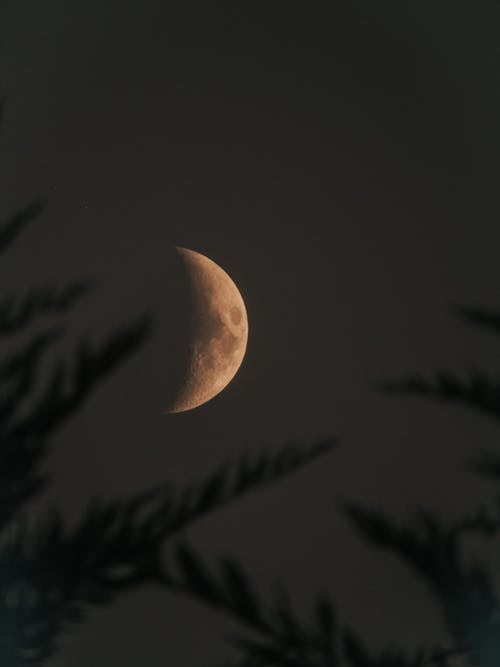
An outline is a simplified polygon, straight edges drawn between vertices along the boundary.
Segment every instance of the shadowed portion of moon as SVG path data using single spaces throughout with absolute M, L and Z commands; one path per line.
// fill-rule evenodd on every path
M 170 413 L 181 412 L 192 409 L 208 401 L 222 391 L 233 378 L 241 364 L 246 350 L 248 331 L 247 313 L 243 300 L 236 286 L 230 277 L 221 267 L 204 255 L 185 248 L 177 248 L 178 255 L 182 261 L 188 286 L 187 335 L 185 339 L 185 348 L 179 356 L 184 370 L 172 398 L 169 402 L 166 411 Z

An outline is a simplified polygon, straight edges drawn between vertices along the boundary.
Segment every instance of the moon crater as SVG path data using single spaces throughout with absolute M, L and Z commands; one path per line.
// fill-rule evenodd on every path
M 245 354 L 248 335 L 248 321 L 245 305 L 238 289 L 228 274 L 219 266 L 207 257 L 188 248 L 176 248 L 186 268 L 192 301 L 190 312 L 189 336 L 186 371 L 172 404 L 166 410 L 171 413 L 181 412 L 198 407 L 220 393 L 231 381 L 238 370 Z

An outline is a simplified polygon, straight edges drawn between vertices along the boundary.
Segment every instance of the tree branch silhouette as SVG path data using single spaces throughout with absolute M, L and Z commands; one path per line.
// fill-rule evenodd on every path
M 0 224 L 0 254 L 4 253 L 17 240 L 21 233 L 28 225 L 38 218 L 45 209 L 47 203 L 45 199 L 39 199 L 34 201 L 29 205 L 9 218 L 6 222 Z
M 247 630 L 247 635 L 235 634 L 229 639 L 243 654 L 241 665 L 293 667 L 336 667 L 341 664 L 337 648 L 337 623 L 333 605 L 328 595 L 319 593 L 307 621 L 297 615 L 284 588 L 278 589 L 270 602 L 264 603 L 256 593 L 250 577 L 241 565 L 233 559 L 223 559 L 219 561 L 217 573 L 213 573 L 206 565 L 200 554 L 185 541 L 176 546 L 168 565 L 163 567 L 158 576 L 160 583 L 172 592 L 201 601 L 237 621 Z
M 495 538 L 500 528 L 500 497 L 495 510 L 478 509 L 467 516 L 445 523 L 429 510 L 421 510 L 400 524 L 381 513 L 350 503 L 343 503 L 343 511 L 361 535 L 371 546 L 389 551 L 401 559 L 424 581 L 441 607 L 448 627 L 456 646 L 445 653 L 447 659 L 456 655 L 467 655 L 470 662 L 478 667 L 493 667 L 500 662 L 500 603 L 494 582 L 485 565 L 480 563 L 466 565 L 463 553 L 464 539 L 473 534 Z M 480 411 L 496 418 L 500 418 L 500 383 L 480 371 L 474 371 L 465 381 L 449 370 L 436 373 L 433 380 L 414 374 L 401 381 L 384 382 L 379 385 L 380 390 L 397 395 L 412 395 L 454 402 Z M 499 334 L 500 330 L 500 318 L 497 311 L 479 308 L 459 307 L 455 310 L 465 322 Z M 500 457 L 492 452 L 475 458 L 467 467 L 482 475 L 496 480 L 500 475 Z
M 33 290 L 23 297 L 16 296 L 11 294 L 4 298 L 0 304 L 0 336 L 6 336 L 15 334 L 33 322 L 37 316 L 56 313 L 63 313 L 69 310 L 82 296 L 88 292 L 91 286 L 89 282 L 75 282 L 60 290 L 49 288 Z
M 263 452 L 221 465 L 198 482 L 176 489 L 168 482 L 126 499 L 106 503 L 95 501 L 87 507 L 76 526 L 68 526 L 60 510 L 54 508 L 34 522 L 27 520 L 23 511 L 48 483 L 48 474 L 41 469 L 56 431 L 76 414 L 104 379 L 119 369 L 144 344 L 152 331 L 152 317 L 142 316 L 117 329 L 97 345 L 85 339 L 79 343 L 69 363 L 55 362 L 40 390 L 38 379 L 47 353 L 65 334 L 61 326 L 30 335 L 30 327 L 46 315 L 67 315 L 91 286 L 89 282 L 74 282 L 63 288 L 34 289 L 22 296 L 10 294 L 0 302 L 0 336 L 14 338 L 23 333 L 23 343 L 0 363 L 0 664 L 10 667 L 27 664 L 42 665 L 57 651 L 60 635 L 82 620 L 95 606 L 112 603 L 118 596 L 151 582 L 213 606 L 214 601 L 187 576 L 195 553 L 182 546 L 174 552 L 183 580 L 166 582 L 165 548 L 193 523 L 250 492 L 284 478 L 331 451 L 338 444 L 335 438 L 306 445 L 290 442 L 272 452 Z M 252 609 L 253 598 L 236 563 L 224 564 L 222 584 L 226 589 L 227 612 L 244 624 L 258 624 L 257 609 Z M 13 216 L 0 227 L 0 253 L 8 251 L 26 229 L 45 209 L 45 202 L 39 200 Z M 322 618 L 325 623 L 327 612 L 324 604 Z
M 86 510 L 78 525 L 72 530 L 68 530 L 60 513 L 56 510 L 34 529 L 25 528 L 9 541 L 2 570 L 9 572 L 10 587 L 15 591 L 23 591 L 23 597 L 18 592 L 19 625 L 23 625 L 30 643 L 22 649 L 31 654 L 34 660 L 41 660 L 53 654 L 57 647 L 56 639 L 68 624 L 83 620 L 86 608 L 98 604 L 111 603 L 118 595 L 145 584 L 160 584 L 178 593 L 182 590 L 201 601 L 213 605 L 214 599 L 206 596 L 208 589 L 194 586 L 187 588 L 173 587 L 173 580 L 166 579 L 163 551 L 168 542 L 198 519 L 264 484 L 276 481 L 330 450 L 334 443 L 322 442 L 310 447 L 284 446 L 274 454 L 264 453 L 252 459 L 242 459 L 235 464 L 220 467 L 200 482 L 176 492 L 169 484 L 125 500 L 105 504 L 96 502 Z M 226 568 L 226 583 L 231 576 L 235 592 L 240 584 L 237 567 Z M 178 551 L 178 561 L 187 573 L 188 551 Z M 251 596 L 247 595 L 244 620 L 257 620 L 250 612 Z M 233 615 L 242 608 L 233 606 Z M 27 615 L 27 599 L 31 613 Z M 38 632 L 39 643 L 34 643 Z

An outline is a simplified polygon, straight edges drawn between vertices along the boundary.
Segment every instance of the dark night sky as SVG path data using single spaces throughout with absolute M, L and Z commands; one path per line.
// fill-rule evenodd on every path
M 296 11 L 287 3 L 205 3 L 104 0 L 3 0 L 0 7 L 0 87 L 7 101 L 0 151 L 2 213 L 7 213 L 39 194 L 49 194 L 50 207 L 3 263 L 2 285 L 22 287 L 86 277 L 93 278 L 99 287 L 72 313 L 65 354 L 82 334 L 102 335 L 146 309 L 157 313 L 157 327 L 147 346 L 99 389 L 80 414 L 60 432 L 48 463 L 54 480 L 50 495 L 72 518 L 92 496 L 126 495 L 169 477 L 181 485 L 244 451 L 340 433 L 343 446 L 328 458 L 276 486 L 261 491 L 196 525 L 188 535 L 212 559 L 232 553 L 248 566 L 263 594 L 278 577 L 287 582 L 300 606 L 325 584 L 333 594 L 342 619 L 360 629 L 374 646 L 440 638 L 444 627 L 431 598 L 395 559 L 366 548 L 334 507 L 339 498 L 358 500 L 397 514 L 426 505 L 451 513 L 473 507 L 490 489 L 461 468 L 465 458 L 497 437 L 492 423 L 447 407 L 381 396 L 371 389 L 375 380 L 438 367 L 469 368 L 496 360 L 495 340 L 458 324 L 450 313 L 451 303 L 494 304 L 498 297 L 500 98 L 499 6 L 497 2 L 429 1 L 300 3 Z M 239 374 L 225 392 L 201 409 L 175 417 L 162 414 L 169 325 L 176 320 L 167 298 L 168 252 L 173 244 L 197 249 L 223 266 L 240 287 L 248 308 L 250 331 L 248 353 Z M 51 667 L 207 665 L 230 653 L 222 637 L 231 625 L 203 607 L 150 590 L 132 594 L 115 606 L 97 613 L 70 635 Z

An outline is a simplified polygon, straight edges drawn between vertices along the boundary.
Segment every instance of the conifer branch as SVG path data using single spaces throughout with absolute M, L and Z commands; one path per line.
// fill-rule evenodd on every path
M 386 649 L 375 655 L 368 650 L 358 634 L 348 630 L 343 634 L 343 647 L 345 656 L 350 667 L 452 667 L 450 660 L 467 655 L 463 648 L 434 648 L 429 650 L 419 649 L 412 655 L 406 655 L 403 651 L 396 649 Z
M 167 484 L 129 499 L 112 503 L 95 503 L 87 509 L 78 525 L 72 530 L 68 530 L 60 513 L 55 510 L 35 530 L 21 529 L 3 555 L 4 560 L 0 570 L 9 573 L 10 586 L 25 592 L 16 611 L 18 624 L 25 625 L 33 651 L 38 620 L 44 619 L 39 640 L 40 650 L 52 654 L 56 649 L 58 636 L 68 624 L 83 620 L 89 606 L 111 603 L 117 596 L 133 588 L 152 583 L 161 584 L 180 593 L 181 588 L 165 578 L 163 550 L 172 539 L 198 519 L 251 491 L 280 479 L 331 450 L 336 443 L 332 440 L 305 447 L 287 445 L 275 452 L 242 459 L 234 464 L 223 466 L 197 484 L 177 492 Z M 227 561 L 223 566 L 224 584 L 233 606 L 233 612 L 254 626 L 259 624 L 258 608 L 251 590 L 245 590 L 245 580 L 237 565 Z M 178 565 L 187 578 L 183 583 L 184 589 L 201 602 L 213 605 L 220 595 L 207 578 L 204 588 L 202 573 L 194 587 L 197 562 L 191 551 L 179 549 L 176 556 Z M 326 624 L 327 612 L 325 606 L 318 608 Z M 32 601 L 28 611 L 25 598 Z
M 270 667 L 340 667 L 341 661 L 337 646 L 337 620 L 330 597 L 321 593 L 316 599 L 312 612 L 306 621 L 295 613 L 285 589 L 279 589 L 271 602 L 265 603 L 255 593 L 250 578 L 240 564 L 230 559 L 220 560 L 218 572 L 214 573 L 208 568 L 199 553 L 190 545 L 183 543 L 176 548 L 168 568 L 164 567 L 158 579 L 169 591 L 203 602 L 241 624 L 247 631 L 246 635 L 238 634 L 232 636 L 231 641 L 242 654 L 241 666 Z
M 500 311 L 483 308 L 458 306 L 455 309 L 456 314 L 468 323 L 474 325 L 489 329 L 496 333 L 500 332 Z
M 467 566 L 462 562 L 461 539 L 463 535 L 482 528 L 481 521 L 459 521 L 446 528 L 431 512 L 420 512 L 414 520 L 399 524 L 376 512 L 351 504 L 346 504 L 343 509 L 363 538 L 375 547 L 387 550 L 400 557 L 418 576 L 422 577 L 441 605 L 449 628 L 457 646 L 462 651 L 467 651 L 475 662 L 484 667 L 493 667 L 492 656 L 496 654 L 500 634 L 499 601 L 492 581 L 486 569 L 476 564 Z
M 62 314 L 68 311 L 90 288 L 90 283 L 86 282 L 71 283 L 60 291 L 53 288 L 48 288 L 33 290 L 23 297 L 12 295 L 6 296 L 0 303 L 0 336 L 4 336 L 16 334 L 33 322 L 36 317 L 49 314 Z
M 117 330 L 98 347 L 93 348 L 88 340 L 82 340 L 77 351 L 74 368 L 70 371 L 62 365 L 56 365 L 53 369 L 47 386 L 42 397 L 35 403 L 30 413 L 11 426 L 6 434 L 6 439 L 42 438 L 52 434 L 73 414 L 78 410 L 94 388 L 107 376 L 114 371 L 142 345 L 151 330 L 151 317 L 140 317 L 137 321 Z
M 0 254 L 6 251 L 15 242 L 22 231 L 32 222 L 41 215 L 47 205 L 45 199 L 37 199 L 28 206 L 12 216 L 12 217 L 0 225 Z
M 436 373 L 433 379 L 428 379 L 421 375 L 416 374 L 399 381 L 386 381 L 378 384 L 377 388 L 387 394 L 407 396 L 408 395 L 418 396 L 433 400 L 440 400 L 452 403 L 461 404 L 481 411 L 500 420 L 500 379 L 489 378 L 485 373 L 477 371 L 471 371 L 467 378 L 463 379 L 449 371 L 441 371 Z

